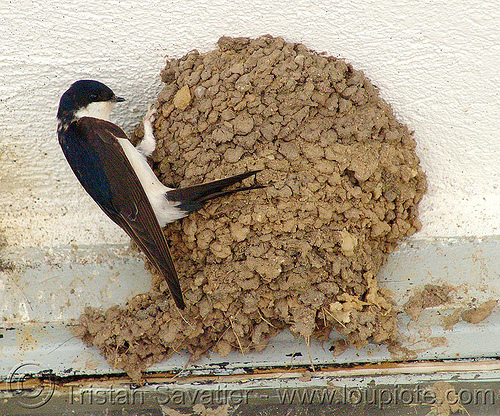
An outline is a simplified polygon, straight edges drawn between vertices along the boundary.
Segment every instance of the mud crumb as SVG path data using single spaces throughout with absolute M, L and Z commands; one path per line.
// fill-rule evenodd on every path
M 422 310 L 427 308 L 439 306 L 446 304 L 450 300 L 449 293 L 454 289 L 450 286 L 446 285 L 438 285 L 426 284 L 423 290 L 419 291 L 412 295 L 406 304 L 404 305 L 404 309 L 409 316 L 414 320 L 418 320 L 419 317 Z
M 299 381 L 304 382 L 309 382 L 312 380 L 312 376 L 313 374 L 311 371 L 305 370 L 298 379 Z
M 155 277 L 151 292 L 134 298 L 125 305 L 104 311 L 88 308 L 82 316 L 76 335 L 101 350 L 110 364 L 136 377 L 139 371 L 185 349 L 194 361 L 211 350 L 225 356 L 231 351 L 263 350 L 271 337 L 288 327 L 297 337 L 323 339 L 334 328 L 346 337 L 348 344 L 359 348 L 370 342 L 392 344 L 397 335 L 396 312 L 389 295 L 378 288 L 375 275 L 400 240 L 420 230 L 416 207 L 426 190 L 426 180 L 415 152 L 416 142 L 407 127 L 396 120 L 392 110 L 366 76 L 341 59 L 314 52 L 303 45 L 268 36 L 255 39 L 222 37 L 216 50 L 201 55 L 196 49 L 179 59 L 170 59 L 161 74 L 165 85 L 157 100 L 158 115 L 154 125 L 158 148 L 152 156 L 152 167 L 162 182 L 169 186 L 187 186 L 261 168 L 256 180 L 267 188 L 214 201 L 184 220 L 168 225 L 165 229 L 188 307 L 180 314 L 171 301 L 166 283 Z M 433 300 L 416 302 L 413 311 L 443 300 L 444 291 Z M 143 132 L 139 126 L 132 140 L 137 143 Z
M 485 319 L 490 316 L 494 308 L 497 306 L 498 302 L 497 300 L 488 300 L 477 307 L 466 310 L 462 312 L 460 316 L 462 320 L 473 324 L 477 324 Z
M 342 354 L 349 348 L 349 344 L 344 339 L 340 339 L 335 341 L 334 342 L 332 348 L 329 349 L 332 351 L 333 356 L 338 356 Z
M 12 272 L 16 270 L 16 267 L 13 262 L 0 258 L 0 272 Z
M 443 316 L 441 320 L 441 326 L 446 330 L 452 330 L 455 324 L 456 324 L 461 320 L 461 316 L 462 310 L 460 309 L 455 309 L 451 314 Z
M 403 346 L 399 339 L 388 344 L 387 348 L 391 355 L 394 360 L 399 361 L 407 361 L 416 360 L 418 357 L 417 352 L 413 350 Z
M 468 413 L 464 407 L 460 402 L 460 398 L 456 391 L 455 387 L 449 383 L 443 381 L 439 381 L 430 387 L 435 396 L 435 401 L 431 406 L 431 410 L 430 414 L 438 416 L 448 416 L 459 412 Z

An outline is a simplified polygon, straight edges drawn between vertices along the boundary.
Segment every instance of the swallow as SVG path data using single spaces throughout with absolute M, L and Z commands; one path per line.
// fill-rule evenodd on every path
M 109 121 L 110 114 L 114 104 L 125 101 L 104 84 L 93 80 L 81 80 L 74 83 L 61 97 L 57 114 L 58 124 L 58 141 L 71 168 L 83 187 L 108 217 L 125 231 L 144 253 L 154 266 L 164 277 L 178 309 L 185 309 L 185 304 L 177 274 L 162 227 L 169 223 L 182 218 L 199 209 L 208 201 L 214 198 L 238 192 L 261 188 L 261 185 L 243 186 L 232 189 L 227 188 L 257 174 L 257 170 L 251 171 L 216 181 L 183 188 L 169 188 L 160 182 L 148 164 L 147 159 L 155 149 L 156 143 L 153 132 L 154 111 L 151 107 L 144 119 L 144 138 L 135 148 L 121 128 Z

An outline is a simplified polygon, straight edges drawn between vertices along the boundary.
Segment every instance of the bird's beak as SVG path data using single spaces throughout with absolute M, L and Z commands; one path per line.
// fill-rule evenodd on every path
M 125 100 L 125 98 L 115 96 L 113 100 L 115 102 L 124 102 Z

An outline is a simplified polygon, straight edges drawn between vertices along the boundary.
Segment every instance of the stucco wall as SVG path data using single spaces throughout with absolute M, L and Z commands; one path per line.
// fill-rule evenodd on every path
M 398 118 L 414 129 L 420 158 L 429 180 L 429 192 L 421 206 L 421 217 L 424 227 L 418 237 L 451 236 L 480 236 L 500 234 L 500 131 L 499 65 L 500 59 L 500 4 L 494 1 L 445 1 L 395 2 L 388 0 L 354 2 L 325 0 L 319 1 L 296 0 L 284 1 L 242 0 L 168 1 L 127 0 L 108 2 L 95 0 L 54 2 L 20 0 L 0 4 L 0 234 L 10 246 L 60 246 L 127 242 L 124 233 L 112 224 L 82 190 L 70 170 L 57 144 L 55 115 L 60 95 L 76 79 L 91 78 L 103 81 L 128 101 L 115 110 L 115 120 L 128 131 L 139 121 L 148 103 L 154 99 L 160 88 L 159 73 L 167 56 L 178 57 L 195 48 L 202 52 L 213 49 L 218 38 L 223 35 L 255 37 L 266 33 L 283 36 L 286 40 L 302 42 L 311 48 L 344 58 L 368 75 L 394 109 Z

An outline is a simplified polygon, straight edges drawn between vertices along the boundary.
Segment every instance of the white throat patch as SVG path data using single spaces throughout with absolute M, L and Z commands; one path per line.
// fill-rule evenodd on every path
M 113 108 L 114 102 L 110 101 L 103 101 L 99 102 L 93 102 L 81 109 L 76 112 L 75 115 L 78 118 L 87 117 L 91 117 L 105 120 L 109 121 L 112 108 Z

